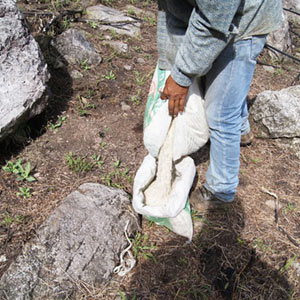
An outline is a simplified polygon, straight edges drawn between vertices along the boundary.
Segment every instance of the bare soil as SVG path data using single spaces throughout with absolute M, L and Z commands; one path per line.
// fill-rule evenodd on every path
M 37 180 L 33 182 L 17 181 L 15 174 L 0 169 L 0 258 L 0 273 L 0 277 L 22 250 L 24 244 L 34 237 L 35 231 L 68 194 L 86 182 L 96 182 L 123 189 L 131 196 L 133 178 L 147 152 L 143 145 L 143 115 L 149 87 L 157 59 L 156 44 L 156 25 L 150 19 L 143 19 L 141 36 L 134 38 L 116 35 L 112 32 L 102 32 L 86 23 L 63 18 L 46 33 L 41 33 L 41 28 L 51 20 L 49 16 L 26 17 L 31 30 L 41 47 L 48 64 L 51 77 L 49 84 L 52 93 L 46 112 L 26 123 L 23 128 L 0 145 L 0 167 L 5 166 L 9 160 L 14 163 L 21 157 L 24 167 L 29 161 L 32 169 L 31 173 Z M 299 250 L 300 240 L 300 162 L 295 155 L 283 149 L 279 140 L 256 139 L 252 145 L 241 149 L 240 183 L 235 203 L 230 207 L 216 211 L 210 209 L 200 214 L 193 214 L 195 230 L 193 241 L 189 244 L 182 238 L 163 228 L 144 220 L 142 238 L 134 243 L 138 264 L 130 274 L 123 278 L 114 277 L 106 286 L 91 286 L 86 283 L 78 283 L 77 299 L 262 299 L 300 299 L 300 283 L 295 264 L 300 262 Z M 50 39 L 68 27 L 79 28 L 87 32 L 87 36 L 105 60 L 98 66 L 65 65 L 56 69 L 58 55 L 50 45 Z M 265 90 L 277 90 L 299 83 L 299 64 L 289 59 L 271 59 L 265 49 L 258 61 L 275 66 L 272 74 L 258 63 L 249 95 L 249 103 L 253 102 L 257 94 Z M 38 10 L 58 13 L 67 9 L 81 9 L 86 1 L 80 1 L 76 4 L 62 1 L 43 2 L 19 1 L 20 8 L 27 11 Z M 209 144 L 193 155 L 198 170 L 194 188 L 204 182 L 209 159 Z M 110 0 L 101 3 L 120 9 L 131 3 L 142 9 L 156 13 L 158 5 L 153 1 Z M 104 35 L 110 35 L 112 39 L 125 41 L 129 47 L 128 54 L 119 54 L 103 43 Z M 273 192 L 278 197 L 279 213 L 265 203 L 269 200 L 276 202 Z M 300 39 L 293 34 L 294 42 L 293 55 L 299 55 Z M 85 76 L 80 79 L 72 79 L 70 75 L 75 68 Z M 30 196 L 26 197 L 19 194 L 20 188 L 29 189 Z M 293 22 L 293 30 L 300 33 L 300 26 Z M 103 77 L 112 72 L 115 78 Z M 256 134 L 256 124 L 251 127 Z M 130 106 L 124 109 L 124 104 Z

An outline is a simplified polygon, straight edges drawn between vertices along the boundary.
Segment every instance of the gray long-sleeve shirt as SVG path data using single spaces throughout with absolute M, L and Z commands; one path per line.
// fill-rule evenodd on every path
M 282 14 L 281 0 L 159 0 L 158 29 L 157 37 L 158 41 L 159 65 L 160 69 L 167 69 L 171 70 L 172 77 L 177 83 L 183 86 L 189 86 L 193 77 L 205 75 L 211 67 L 214 61 L 226 46 L 229 42 L 250 38 L 251 36 L 267 34 L 274 30 L 281 24 Z

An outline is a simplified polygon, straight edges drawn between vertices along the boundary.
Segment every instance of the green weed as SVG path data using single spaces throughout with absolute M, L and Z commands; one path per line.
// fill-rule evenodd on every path
M 119 35 L 115 29 L 110 29 L 110 33 L 112 37 L 113 40 L 117 40 L 120 39 L 120 33 Z
M 132 243 L 133 254 L 135 258 L 143 257 L 144 258 L 148 260 L 149 259 L 151 259 L 155 262 L 153 263 L 157 263 L 157 260 L 153 254 L 152 251 L 156 250 L 157 248 L 153 242 L 150 243 L 150 246 L 148 242 L 149 237 L 148 234 L 144 234 L 138 233 L 137 234 L 135 238 L 131 239 Z
M 21 196 L 25 199 L 27 198 L 31 198 L 31 196 L 32 196 L 30 192 L 31 188 L 30 187 L 28 188 L 19 187 L 19 191 L 21 191 L 16 193 L 17 196 Z
M 297 258 L 297 255 L 295 255 L 295 256 L 288 260 L 286 264 L 280 269 L 280 273 L 282 273 L 286 271 L 287 271 Z
M 81 62 L 81 68 L 85 70 L 90 70 L 91 68 L 89 64 L 88 63 L 88 58 L 84 60 Z
M 1 223 L 5 226 L 7 227 L 13 224 L 21 224 L 23 222 L 24 218 L 24 216 L 17 215 L 14 217 L 7 213 L 6 213 L 2 222 Z
M 96 109 L 96 105 L 89 102 L 84 97 L 78 96 L 78 99 L 80 104 L 78 108 L 79 115 L 82 116 L 86 116 L 90 115 L 90 114 L 89 110 L 94 109 Z
M 98 27 L 98 22 L 94 21 L 90 21 L 89 23 L 88 21 L 88 25 L 93 29 L 97 29 Z
M 135 82 L 136 82 L 138 86 L 143 86 L 146 82 L 148 78 L 148 75 L 142 75 L 136 70 L 133 71 L 135 75 Z
M 128 99 L 133 102 L 137 105 L 140 105 L 141 103 L 140 92 L 141 94 L 141 89 L 138 89 L 137 92 L 137 94 L 133 96 L 132 96 Z
M 129 299 L 128 299 L 120 290 L 119 293 L 120 297 L 124 300 L 131 300 Z M 132 300 L 137 300 L 136 295 L 135 293 L 132 298 Z
M 105 79 L 110 80 L 115 80 L 116 79 L 116 75 L 114 74 L 112 70 L 108 73 L 109 74 L 103 75 L 104 80 Z
M 97 165 L 99 168 L 100 169 L 102 169 L 103 163 L 104 165 L 104 160 L 100 158 L 102 157 L 99 155 L 94 155 L 96 154 L 92 155 L 92 157 L 94 161 Z
M 31 165 L 28 161 L 25 167 L 25 169 L 22 165 L 22 160 L 23 159 L 19 158 L 16 163 L 9 161 L 6 166 L 2 167 L 2 170 L 6 172 L 10 172 L 17 175 L 17 181 L 21 181 L 25 180 L 29 182 L 37 181 L 36 180 L 36 178 L 34 176 L 30 175 L 31 171 Z
M 62 126 L 62 124 L 66 121 L 67 117 L 65 116 L 60 116 L 59 115 L 58 120 L 55 124 L 50 123 L 49 126 L 51 130 L 56 130 Z
M 145 15 L 144 17 L 144 21 L 146 22 L 151 26 L 155 26 L 156 24 L 156 18 L 148 16 L 149 15 Z
M 65 158 L 68 166 L 72 171 L 73 172 L 80 173 L 89 171 L 93 168 L 93 164 L 87 159 L 85 157 L 77 156 L 73 156 L 73 153 L 71 152 L 68 153 Z

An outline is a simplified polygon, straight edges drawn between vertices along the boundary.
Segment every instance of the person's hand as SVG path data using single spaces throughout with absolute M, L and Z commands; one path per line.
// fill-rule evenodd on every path
M 187 95 L 189 87 L 184 87 L 177 84 L 170 75 L 167 79 L 165 85 L 163 92 L 161 94 L 161 99 L 164 100 L 169 100 L 168 109 L 169 107 L 169 115 L 173 117 L 177 116 L 179 112 L 183 112 L 184 110 Z

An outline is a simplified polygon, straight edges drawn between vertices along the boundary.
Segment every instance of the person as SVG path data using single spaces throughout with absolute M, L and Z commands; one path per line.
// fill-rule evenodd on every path
M 257 58 L 264 46 L 267 34 L 278 28 L 281 22 L 282 14 L 281 0 L 159 0 L 158 25 L 157 32 L 158 58 L 158 65 L 160 69 L 171 70 L 171 74 L 167 79 L 160 99 L 168 100 L 169 114 L 174 117 L 184 112 L 184 108 L 188 89 L 195 77 L 200 77 L 204 84 L 203 88 L 205 102 L 206 116 L 210 132 L 210 161 L 204 185 L 194 192 L 191 201 L 196 209 L 204 203 L 218 204 L 233 202 L 238 184 L 240 147 L 241 139 L 247 140 L 251 133 L 248 119 L 247 98 L 254 72 Z

